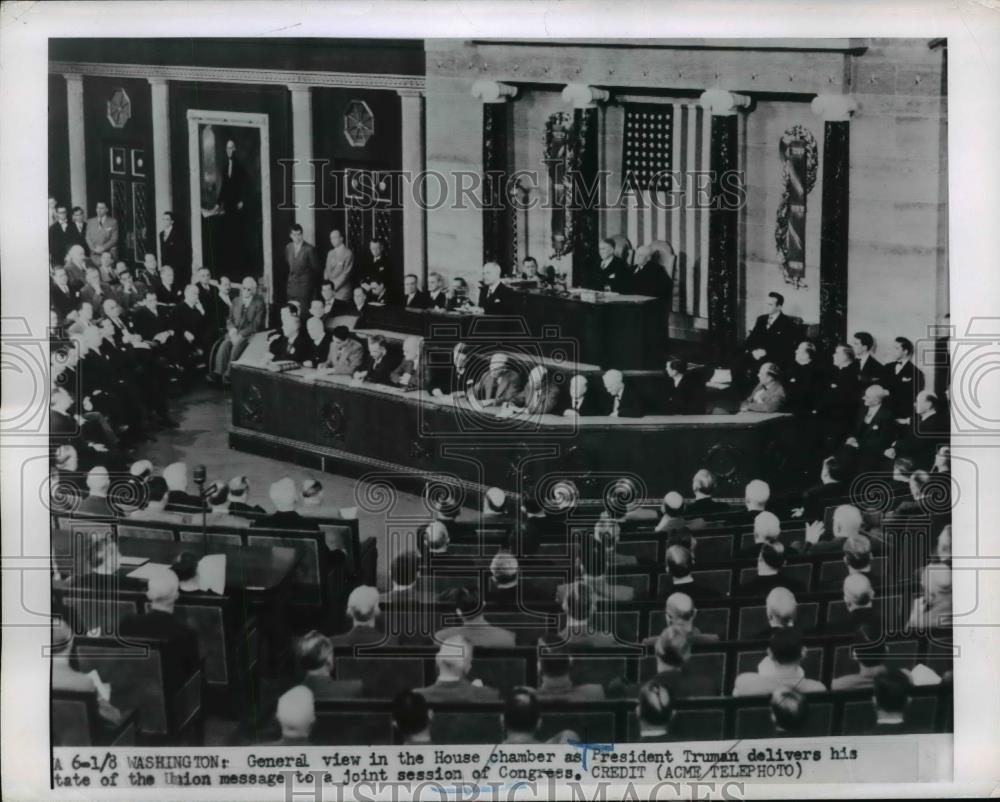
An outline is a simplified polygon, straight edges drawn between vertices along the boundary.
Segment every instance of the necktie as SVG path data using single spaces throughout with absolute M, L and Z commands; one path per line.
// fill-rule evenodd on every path
M 228 177 L 231 177 L 232 173 L 233 164 L 233 160 L 230 158 L 228 161 Z
M 617 417 L 619 413 L 621 395 L 620 393 L 614 397 L 614 402 L 613 407 L 611 415 Z
M 579 411 L 582 404 L 582 396 L 576 396 L 573 401 L 573 407 L 575 411 Z

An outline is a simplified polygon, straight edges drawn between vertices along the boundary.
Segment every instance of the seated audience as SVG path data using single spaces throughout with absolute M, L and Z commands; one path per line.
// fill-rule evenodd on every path
M 622 372 L 616 369 L 610 369 L 603 374 L 603 385 L 609 397 L 602 413 L 607 416 L 619 418 L 637 418 L 643 416 L 642 400 L 639 393 L 636 389 L 627 387 Z
M 177 577 L 179 582 L 179 591 L 180 595 L 196 593 L 200 594 L 210 592 L 202 589 L 199 573 L 200 559 L 194 552 L 186 551 L 181 553 L 170 567 Z
M 379 384 L 390 384 L 392 371 L 395 365 L 389 355 L 385 338 L 380 335 L 373 335 L 368 338 L 368 357 L 363 364 L 363 369 L 354 373 L 354 379 Z
M 319 368 L 328 359 L 331 338 L 327 332 L 321 317 L 309 317 L 306 322 L 306 344 L 310 352 L 307 357 L 302 363 L 305 368 Z
M 498 487 L 490 487 L 484 495 L 482 515 L 488 518 L 509 517 L 511 513 L 511 505 L 506 493 Z
M 456 276 L 452 280 L 452 284 L 448 294 L 448 298 L 446 308 L 449 311 L 463 311 L 472 308 L 472 302 L 470 298 L 468 284 L 464 278 Z
M 705 383 L 703 378 L 697 370 L 689 370 L 688 364 L 685 360 L 678 358 L 671 358 L 666 364 L 667 382 L 662 414 L 673 415 L 698 415 L 706 413 Z
M 169 690 L 179 688 L 191 678 L 202 666 L 197 632 L 179 619 L 174 612 L 179 593 L 179 580 L 175 572 L 166 567 L 157 569 L 149 578 L 146 594 L 149 604 L 146 612 L 127 615 L 119 621 L 118 634 L 126 640 L 131 637 L 153 639 L 163 642 L 164 670 L 164 680 Z
M 74 667 L 74 642 L 73 630 L 65 621 L 58 617 L 53 617 L 51 629 L 51 652 L 50 656 L 51 678 L 51 687 L 53 691 L 63 691 L 93 693 L 96 699 L 98 713 L 102 724 L 110 728 L 115 727 L 121 722 L 122 716 L 121 712 L 98 692 L 98 688 L 90 674 L 79 671 Z
M 546 415 L 554 412 L 558 404 L 560 391 L 558 386 L 553 382 L 548 371 L 544 365 L 536 365 L 530 370 L 524 389 L 514 397 L 511 403 L 526 415 L 531 416 Z
M 301 531 L 320 531 L 315 519 L 305 517 L 295 509 L 298 503 L 298 495 L 296 486 L 292 479 L 285 477 L 271 485 L 269 493 L 270 499 L 275 509 L 274 513 L 256 518 L 252 524 L 252 528 L 279 529 Z
M 671 545 L 666 550 L 666 559 L 665 563 L 667 574 L 666 579 L 660 582 L 658 594 L 659 598 L 665 598 L 678 591 L 686 594 L 695 600 L 702 601 L 720 600 L 724 595 L 714 588 L 697 581 L 692 575 L 694 564 L 694 557 L 689 549 L 679 545 Z
M 614 647 L 618 643 L 613 634 L 602 631 L 596 631 L 591 618 L 594 611 L 594 595 L 588 586 L 583 584 L 569 585 L 563 599 L 562 606 L 565 616 L 565 626 L 558 634 L 561 643 L 570 650 Z
M 105 300 L 114 298 L 114 294 L 109 284 L 102 277 L 98 268 L 91 267 L 86 269 L 85 278 L 86 283 L 79 293 L 80 300 L 90 304 L 94 311 L 96 317 L 101 317 L 103 313 L 103 307 Z
M 158 522 L 174 524 L 187 524 L 193 522 L 194 517 L 189 514 L 167 510 L 169 489 L 166 480 L 162 477 L 153 476 L 146 482 L 145 501 L 145 507 L 129 512 L 126 516 L 127 522 Z
M 745 509 L 728 513 L 725 518 L 725 522 L 729 525 L 734 526 L 744 525 L 749 526 L 753 525 L 759 513 L 765 511 L 771 495 L 770 487 L 767 482 L 755 478 L 746 485 L 744 493 L 744 505 Z
M 227 485 L 220 483 L 214 483 L 207 498 L 209 510 L 205 518 L 206 524 L 210 526 L 222 526 L 234 528 L 241 528 L 248 527 L 250 522 L 245 518 L 231 514 L 229 510 L 229 490 Z
M 796 627 L 797 603 L 795 595 L 788 589 L 780 586 L 771 590 L 768 594 L 765 601 L 765 612 L 767 620 L 767 627 L 754 635 L 754 639 L 767 639 L 776 631 Z
M 672 628 L 681 632 L 694 644 L 719 642 L 720 638 L 716 633 L 702 633 L 694 623 L 697 614 L 697 610 L 691 597 L 682 592 L 674 592 L 667 597 L 665 605 L 665 626 L 663 631 Z M 646 647 L 655 646 L 660 633 L 652 633 L 642 642 Z
M 685 631 L 677 627 L 669 626 L 656 639 L 654 649 L 657 673 L 652 680 L 668 689 L 673 699 L 714 696 L 720 693 L 721 677 L 715 679 L 691 670 L 689 662 L 692 643 Z
M 402 304 L 405 308 L 412 309 L 425 309 L 429 307 L 430 303 L 428 294 L 419 288 L 419 284 L 418 277 L 413 274 L 407 274 L 404 278 L 404 289 L 403 293 Z
M 786 403 L 786 394 L 780 380 L 781 373 L 777 365 L 771 362 L 762 364 L 758 371 L 758 384 L 747 399 L 740 406 L 740 412 L 760 412 L 767 413 L 784 411 Z
M 435 684 L 416 690 L 430 702 L 459 702 L 498 701 L 500 697 L 496 689 L 483 685 L 480 680 L 470 681 L 468 677 L 472 665 L 473 646 L 462 637 L 452 637 L 441 644 L 436 657 L 437 677 Z
M 654 530 L 656 532 L 663 532 L 668 534 L 672 532 L 687 529 L 688 523 L 683 514 L 684 510 L 684 500 L 682 495 L 675 491 L 669 491 L 664 497 L 660 507 L 661 516 Z
M 539 679 L 539 686 L 536 690 L 537 698 L 541 700 L 592 701 L 604 700 L 605 696 L 604 688 L 598 683 L 575 684 L 570 675 L 574 657 L 561 648 L 564 642 L 558 635 L 550 634 L 542 637 L 539 641 L 537 668 Z
M 884 453 L 896 439 L 897 427 L 892 410 L 887 403 L 890 394 L 880 384 L 872 384 L 865 390 L 862 398 L 863 409 L 856 421 L 852 435 L 846 440 L 847 445 L 857 449 L 859 467 L 863 470 L 880 470 L 886 461 Z
M 364 347 L 361 342 L 353 337 L 347 326 L 339 325 L 332 328 L 330 345 L 326 360 L 321 366 L 323 370 L 334 375 L 352 376 L 361 369 L 364 362 Z
M 920 632 L 952 625 L 952 567 L 939 563 L 932 563 L 925 566 L 920 575 L 920 579 L 923 595 L 914 600 L 907 627 Z
M 861 331 L 854 334 L 850 344 L 854 351 L 858 361 L 859 379 L 862 388 L 866 388 L 872 384 L 877 383 L 882 377 L 884 373 L 884 366 L 874 357 L 875 345 L 874 339 L 870 333 Z
M 849 489 L 844 480 L 845 476 L 845 470 L 841 460 L 834 456 L 829 456 L 823 460 L 820 477 L 820 484 L 811 486 L 802 493 L 802 505 L 791 510 L 792 518 L 802 518 L 808 523 L 823 520 L 825 511 L 828 506 L 833 506 L 845 500 L 849 494 Z
M 403 342 L 402 348 L 403 352 L 403 359 L 389 375 L 389 384 L 404 390 L 417 390 L 421 388 L 422 373 L 421 356 L 422 338 L 415 336 L 408 336 Z
M 731 507 L 727 504 L 715 500 L 713 496 L 715 489 L 716 480 L 714 474 L 706 469 L 700 469 L 695 474 L 692 481 L 693 500 L 686 503 L 683 514 L 689 519 L 696 517 L 708 518 L 721 516 L 731 511 Z
M 117 511 L 112 507 L 107 498 L 110 487 L 110 479 L 107 469 L 101 466 L 96 466 L 88 472 L 86 481 L 88 494 L 81 503 L 78 512 L 85 515 L 109 518 L 117 516 Z
M 489 585 L 486 593 L 485 600 L 486 608 L 516 609 L 518 604 L 518 573 L 519 565 L 517 560 L 510 552 L 498 551 L 491 560 Z
M 596 396 L 596 392 L 588 392 L 589 386 L 587 377 L 577 374 L 572 377 L 567 388 L 567 392 L 560 406 L 556 407 L 556 413 L 567 417 L 578 416 L 582 417 L 599 415 L 603 414 L 600 402 Z
M 177 304 L 173 311 L 174 341 L 179 346 L 178 361 L 189 369 L 197 369 L 206 363 L 207 356 L 216 335 L 209 327 L 206 311 L 199 298 L 197 284 L 184 287 L 182 302 Z
M 427 292 L 428 308 L 439 310 L 443 310 L 447 308 L 448 302 L 448 297 L 444 285 L 444 280 L 440 273 L 433 271 L 428 273 L 428 285 Z
M 435 634 L 435 641 L 443 643 L 459 636 L 473 646 L 485 648 L 511 648 L 515 646 L 515 635 L 511 632 L 491 624 L 485 619 L 479 597 L 474 589 L 466 588 L 456 588 L 446 594 L 441 601 L 454 605 L 455 613 L 461 622 L 459 626 L 446 627 Z
M 611 584 L 605 575 L 607 560 L 607 555 L 602 545 L 592 539 L 588 539 L 577 547 L 576 565 L 578 578 L 572 583 L 562 584 L 557 587 L 556 601 L 561 603 L 567 596 L 569 589 L 576 587 L 585 587 L 596 599 L 622 601 L 632 601 L 635 595 L 635 589 L 629 586 Z
M 423 539 L 421 545 L 424 552 L 431 555 L 448 553 L 449 537 L 447 528 L 442 521 L 432 521 L 423 530 Z
M 793 628 L 782 628 L 774 631 L 770 638 L 766 658 L 759 664 L 757 672 L 745 672 L 737 675 L 732 696 L 743 696 L 773 693 L 777 689 L 787 687 L 802 693 L 822 692 L 827 689 L 821 682 L 805 677 L 800 664 L 805 652 L 801 634 Z
M 339 507 L 333 504 L 324 503 L 324 487 L 318 480 L 310 478 L 303 480 L 301 487 L 301 504 L 300 513 L 306 518 L 342 519 L 342 515 Z
M 541 717 L 536 693 L 534 689 L 523 686 L 514 687 L 506 700 L 502 717 L 502 723 L 504 735 L 503 744 L 535 744 L 540 743 L 538 735 L 541 725 Z M 579 736 L 571 730 L 563 730 L 546 741 L 546 743 L 566 744 L 579 741 Z
M 636 716 L 638 724 L 638 742 L 643 743 L 667 742 L 676 739 L 671 737 L 669 730 L 673 713 L 672 699 L 669 690 L 654 680 L 642 684 L 639 690 L 636 711 Z
M 472 397 L 483 407 L 491 407 L 511 403 L 521 390 L 521 379 L 517 372 L 511 367 L 508 355 L 500 351 L 491 356 L 488 371 L 482 375 L 473 388 Z
M 848 504 L 842 504 L 835 509 L 832 522 L 833 531 L 830 537 L 826 537 L 825 525 L 822 520 L 815 521 L 807 525 L 805 531 L 805 542 L 803 546 L 804 552 L 810 554 L 831 554 L 842 553 L 848 539 L 852 536 L 858 536 L 865 537 L 862 528 L 864 523 L 862 515 L 858 508 Z
M 392 713 L 397 742 L 402 745 L 427 745 L 432 743 L 430 726 L 433 715 L 424 696 L 411 690 L 403 690 L 393 699 Z
M 638 564 L 638 559 L 635 555 L 623 554 L 617 550 L 620 541 L 621 527 L 618 522 L 607 518 L 607 513 L 602 513 L 602 517 L 595 524 L 593 535 L 594 539 L 605 551 L 605 565 L 615 569 L 634 567 Z
M 737 596 L 756 597 L 766 596 L 774 587 L 784 587 L 796 594 L 804 593 L 807 589 L 796 579 L 786 576 L 782 570 L 785 566 L 786 560 L 786 553 L 784 545 L 779 541 L 772 542 L 765 542 L 760 548 L 756 569 L 756 576 L 741 583 L 737 591 Z
M 352 590 L 347 601 L 347 612 L 351 622 L 351 627 L 348 631 L 330 638 L 330 642 L 334 647 L 343 646 L 368 645 L 385 643 L 387 646 L 392 640 L 375 627 L 381 613 L 378 590 L 372 586 L 361 585 Z
M 473 380 L 470 368 L 469 348 L 465 343 L 459 342 L 454 345 L 450 362 L 446 365 L 437 363 L 433 358 L 425 361 L 425 368 L 424 387 L 429 390 L 434 397 L 460 395 L 470 391 Z
M 832 680 L 831 690 L 836 691 L 855 690 L 861 688 L 873 688 L 876 678 L 885 673 L 888 667 L 886 662 L 888 653 L 884 642 L 874 641 L 870 642 L 862 637 L 857 643 L 852 646 L 852 653 L 858 664 L 858 672 L 837 677 Z
M 419 587 L 421 575 L 420 570 L 420 556 L 415 552 L 410 551 L 398 555 L 391 561 L 390 572 L 391 589 L 382 596 L 382 601 L 398 605 L 412 604 L 417 605 L 430 602 L 432 598 L 426 591 Z
M 290 314 L 283 317 L 280 333 L 270 336 L 268 346 L 270 361 L 275 363 L 292 362 L 301 364 L 313 357 L 313 348 L 306 333 L 302 329 L 301 318 L 296 314 Z
M 937 450 L 948 439 L 949 425 L 947 411 L 935 393 L 925 390 L 917 394 L 914 404 L 914 414 L 911 424 L 902 431 L 900 436 L 885 453 L 887 458 L 905 457 L 911 459 L 918 468 L 931 470 Z
M 909 700 L 911 683 L 906 674 L 899 668 L 888 668 L 873 679 L 873 705 L 875 713 L 875 723 L 873 728 L 868 734 L 872 735 L 891 734 L 904 734 L 907 730 L 905 715 Z
M 777 689 L 771 694 L 770 707 L 770 714 L 775 736 L 800 737 L 804 734 L 805 727 L 808 717 L 808 699 L 802 692 L 786 687 Z
M 258 505 L 248 503 L 249 491 L 249 483 L 246 476 L 236 476 L 229 483 L 229 510 L 231 514 L 247 517 L 255 517 L 265 513 L 264 508 Z
M 863 631 L 870 637 L 875 637 L 882 629 L 882 622 L 873 608 L 875 594 L 871 584 L 867 577 L 860 573 L 851 573 L 843 580 L 843 599 L 847 613 L 845 617 L 839 621 L 827 623 L 826 632 L 838 635 L 854 634 Z
M 296 651 L 299 667 L 303 675 L 301 683 L 311 691 L 316 700 L 331 699 L 357 698 L 363 696 L 362 680 L 337 680 L 333 679 L 334 665 L 334 656 L 333 647 L 329 639 L 314 629 L 296 641 Z
M 167 466 L 163 471 L 163 477 L 168 487 L 167 506 L 168 511 L 188 513 L 201 511 L 204 504 L 203 500 L 200 496 L 189 494 L 187 490 L 188 484 L 188 469 L 186 463 L 176 462 Z
M 304 685 L 298 685 L 285 692 L 278 700 L 276 712 L 276 719 L 280 727 L 281 739 L 264 745 L 271 746 L 311 746 L 310 737 L 315 720 L 315 701 L 312 691 Z

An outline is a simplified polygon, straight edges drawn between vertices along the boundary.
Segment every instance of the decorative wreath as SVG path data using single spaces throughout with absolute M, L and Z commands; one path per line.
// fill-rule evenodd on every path
M 572 215 L 569 208 L 572 203 L 574 189 L 572 176 L 575 165 L 573 163 L 575 149 L 573 115 L 567 112 L 557 112 L 549 117 L 546 124 L 545 147 L 545 160 L 550 166 L 551 176 L 555 178 L 557 165 L 561 163 L 563 167 L 561 180 L 563 224 L 561 231 L 552 230 L 553 259 L 563 256 L 572 251 Z
M 789 255 L 787 249 L 787 236 L 789 220 L 790 196 L 789 188 L 791 183 L 789 161 L 786 155 L 791 143 L 801 142 L 805 149 L 806 172 L 804 186 L 804 191 L 807 196 L 815 186 L 818 170 L 818 149 L 816 141 L 812 133 L 801 125 L 795 125 L 785 131 L 779 143 L 779 152 L 783 166 L 783 194 L 778 208 L 775 238 L 779 259 L 779 264 L 786 283 L 797 287 L 801 285 L 802 276 L 789 270 Z

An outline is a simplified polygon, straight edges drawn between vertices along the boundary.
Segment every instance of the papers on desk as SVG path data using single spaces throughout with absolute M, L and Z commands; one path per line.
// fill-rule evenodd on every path
M 127 574 L 128 577 L 147 581 L 157 573 L 163 570 L 169 570 L 170 566 L 165 564 L 149 562 L 147 559 L 140 567 Z
M 120 567 L 137 567 L 143 565 L 148 562 L 148 558 L 140 557 L 132 557 L 120 555 L 118 560 Z
M 86 675 L 93 681 L 99 698 L 106 702 L 110 702 L 111 690 L 111 684 L 103 682 L 96 669 L 91 671 Z
M 917 664 L 910 672 L 911 683 L 915 686 L 924 686 L 941 684 L 942 678 L 932 669 L 922 664 Z
M 707 384 L 714 387 L 729 387 L 732 383 L 732 372 L 728 369 L 715 369 L 711 378 Z
M 196 576 L 199 589 L 203 591 L 209 591 L 221 595 L 225 593 L 226 554 L 212 554 L 205 556 L 199 561 Z

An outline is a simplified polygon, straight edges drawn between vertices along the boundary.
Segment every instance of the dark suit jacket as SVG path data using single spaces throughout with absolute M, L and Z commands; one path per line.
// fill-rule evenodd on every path
M 854 435 L 858 443 L 859 453 L 862 459 L 880 459 L 884 451 L 892 445 L 896 438 L 897 429 L 894 412 L 884 403 L 875 414 L 870 422 L 866 423 L 865 417 L 869 408 L 863 408 L 857 420 Z
M 301 683 L 310 689 L 316 699 L 334 699 L 357 698 L 363 696 L 363 684 L 361 680 L 338 681 L 329 676 L 321 676 L 310 674 L 306 674 Z
M 786 393 L 786 411 L 801 415 L 811 414 L 816 408 L 822 387 L 823 374 L 819 365 L 814 362 L 803 365 L 793 362 L 791 366 L 782 377 L 782 384 Z
M 495 371 L 489 371 L 482 375 L 474 390 L 476 398 L 483 400 L 494 399 L 497 404 L 512 401 L 521 389 L 521 380 L 517 373 L 508 366 Z
M 642 400 L 636 386 L 625 385 L 619 404 L 618 413 L 618 418 L 638 418 L 644 415 Z M 609 396 L 606 401 L 605 406 L 604 415 L 610 416 L 613 412 L 615 402 L 613 397 Z
M 50 306 L 55 309 L 59 316 L 60 320 L 64 320 L 68 314 L 76 309 L 79 304 L 79 295 L 71 286 L 67 285 L 66 291 L 62 290 L 50 280 Z
M 407 308 L 414 309 L 427 309 L 430 305 L 430 299 L 426 292 L 422 290 L 417 290 L 412 297 L 402 296 L 402 305 Z
M 181 511 L 188 512 L 202 510 L 202 500 L 197 496 L 181 491 L 174 490 L 168 492 L 167 499 L 168 501 L 166 509 L 169 511 Z
M 164 641 L 168 644 L 163 650 L 166 658 L 166 674 L 165 679 L 169 687 L 176 687 L 192 675 L 200 665 L 200 651 L 196 632 L 171 614 L 158 610 L 151 610 L 142 614 L 131 614 L 122 619 L 119 624 L 119 633 L 122 637 L 153 638 Z
M 849 497 L 849 488 L 842 482 L 831 482 L 831 483 L 815 485 L 803 492 L 802 505 L 804 509 L 803 520 L 808 522 L 823 520 L 826 507 L 835 506 L 843 502 Z
M 237 515 L 243 517 L 247 517 L 255 519 L 266 512 L 264 508 L 258 505 L 249 505 L 245 503 L 237 501 L 231 501 L 228 510 L 230 514 Z
M 924 375 L 909 359 L 896 374 L 897 363 L 892 362 L 885 365 L 881 385 L 891 393 L 887 401 L 893 412 L 895 417 L 900 418 L 914 417 L 914 404 L 916 395 L 924 389 L 925 381 Z
M 786 365 L 790 363 L 801 336 L 798 324 L 789 317 L 781 313 L 775 319 L 769 329 L 767 325 L 768 315 L 762 315 L 758 317 L 753 328 L 746 339 L 746 351 L 750 353 L 759 348 L 766 350 L 764 361 L 775 362 L 780 365 Z
M 287 300 L 298 300 L 302 305 L 302 312 L 307 311 L 308 304 L 316 293 L 321 277 L 321 269 L 318 256 L 313 245 L 304 241 L 296 255 L 294 243 L 290 242 L 286 245 L 285 256 L 288 273 L 286 289 Z
M 314 356 L 312 343 L 304 331 L 300 328 L 295 338 L 290 341 L 284 334 L 280 334 L 269 343 L 268 347 L 270 352 L 274 357 L 275 361 L 282 361 L 291 360 L 300 364 Z
M 704 414 L 706 409 L 705 390 L 705 385 L 700 375 L 694 371 L 689 371 L 682 377 L 677 385 L 668 377 L 666 385 L 663 414 L 674 415 L 687 415 Z
M 784 587 L 798 595 L 805 592 L 805 587 L 797 580 L 785 577 L 780 572 L 776 575 L 756 576 L 750 580 L 739 585 L 735 596 L 766 598 L 767 594 L 776 587 Z
M 661 584 L 661 588 L 658 594 L 658 599 L 665 599 L 675 592 L 680 592 L 684 593 L 696 601 L 706 601 L 719 600 L 726 597 L 713 588 L 703 585 L 697 581 L 675 584 L 673 580 L 668 578 L 667 581 Z
M 859 380 L 862 389 L 876 382 L 880 382 L 883 376 L 885 368 L 880 361 L 870 355 L 862 367 L 860 359 L 858 360 Z
M 693 517 L 718 517 L 727 513 L 733 512 L 732 506 L 708 497 L 691 500 L 684 505 L 684 516 L 689 519 Z
M 904 457 L 913 459 L 917 468 L 928 470 L 932 467 L 937 449 L 941 444 L 948 442 L 949 422 L 945 413 L 937 412 L 922 420 L 914 413 L 911 417 L 911 423 L 896 441 L 894 447 L 897 458 Z
M 203 347 L 207 329 L 207 317 L 194 307 L 190 307 L 185 303 L 181 303 L 174 309 L 173 320 L 175 335 L 179 341 L 191 347 Z M 189 332 L 195 337 L 194 341 L 188 344 L 187 338 L 183 336 L 185 332 Z
M 416 390 L 421 388 L 422 368 L 414 365 L 413 361 L 409 359 L 404 359 L 390 374 L 390 384 L 396 387 L 400 387 L 407 390 Z M 409 374 L 409 378 L 405 385 L 401 383 L 403 378 L 407 374 Z
M 429 391 L 437 389 L 446 395 L 456 391 L 464 391 L 466 387 L 466 382 L 473 379 L 475 374 L 471 367 L 471 361 L 466 361 L 461 372 L 454 366 L 453 362 L 441 365 L 432 365 L 429 360 L 424 360 L 424 388 Z
M 446 309 L 448 305 L 447 293 L 443 290 L 442 290 L 435 294 L 427 296 L 428 302 L 428 308 L 439 309 Z
M 612 256 L 607 268 L 602 268 L 600 260 L 594 262 L 590 277 L 585 286 L 591 289 L 602 291 L 608 286 L 612 291 L 620 293 L 631 293 L 633 277 L 632 269 L 624 260 L 617 256 Z
M 478 306 L 482 308 L 486 314 L 501 315 L 515 314 L 517 310 L 516 292 L 501 282 L 491 293 L 487 287 L 481 285 L 478 300 Z
M 387 645 L 392 644 L 392 638 L 374 627 L 366 626 L 353 626 L 347 632 L 331 637 L 330 642 L 335 647 L 344 646 L 367 645 L 383 643 Z
M 824 375 L 818 384 L 815 406 L 818 420 L 825 430 L 839 439 L 845 437 L 853 422 L 863 392 L 856 361 L 843 368 L 833 368 Z
M 826 625 L 824 632 L 831 635 L 855 635 L 864 627 L 869 637 L 874 639 L 882 631 L 882 622 L 871 607 L 855 609 L 848 612 L 847 616 L 839 621 Z
M 433 685 L 417 689 L 416 692 L 422 695 L 429 702 L 455 702 L 498 701 L 500 697 L 499 692 L 494 688 L 486 686 L 479 687 L 474 685 L 468 679 L 451 682 L 437 682 Z
M 653 676 L 653 681 L 666 687 L 672 699 L 707 697 L 718 696 L 722 691 L 722 678 L 696 674 L 686 666 L 679 670 L 672 670 L 662 671 Z
M 190 278 L 192 261 L 190 245 L 175 223 L 167 234 L 163 231 L 158 232 L 160 247 L 160 264 L 174 267 L 175 274 L 183 281 Z
M 227 214 L 236 213 L 238 204 L 244 200 L 244 193 L 247 177 L 247 172 L 237 157 L 232 158 L 232 169 L 230 174 L 228 157 L 221 162 L 220 169 L 221 182 L 217 202 Z
M 51 263 L 55 265 L 62 265 L 65 260 L 65 256 L 71 246 L 77 244 L 73 234 L 77 231 L 72 221 L 68 219 L 65 232 L 58 221 L 49 227 L 48 234 L 48 244 Z
M 660 298 L 672 299 L 672 281 L 664 266 L 655 260 L 651 260 L 637 269 L 632 278 L 631 291 L 636 294 Z
M 173 331 L 173 324 L 170 317 L 160 312 L 154 313 L 144 306 L 139 306 L 132 313 L 132 323 L 137 333 L 145 340 L 150 341 L 161 331 Z
M 386 384 L 391 384 L 391 374 L 395 367 L 394 361 L 387 352 L 377 364 L 372 356 L 368 355 L 365 360 L 364 368 L 367 372 L 366 381 L 375 383 Z

